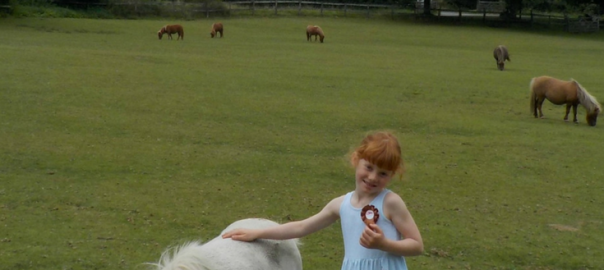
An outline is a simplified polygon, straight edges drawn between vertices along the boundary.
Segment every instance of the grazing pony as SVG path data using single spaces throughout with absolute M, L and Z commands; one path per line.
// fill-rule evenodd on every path
M 217 34 L 219 31 L 221 39 L 223 36 L 223 24 L 219 22 L 215 23 L 214 23 L 211 28 L 211 38 L 214 38 Z
M 494 57 L 497 62 L 497 66 L 500 71 L 504 70 L 504 60 L 511 61 L 509 55 L 507 48 L 503 45 L 500 45 L 494 49 L 493 54 Z
M 168 34 L 168 38 L 172 40 L 172 34 L 177 33 L 178 35 L 177 40 L 179 39 L 184 40 L 184 31 L 182 26 L 177 24 L 178 25 L 166 25 L 159 30 L 158 32 L 158 36 L 161 41 L 163 34 Z
M 311 36 L 315 36 L 315 42 L 317 39 L 317 35 L 320 39 L 320 42 L 323 43 L 324 37 L 325 37 L 322 29 L 317 25 L 311 26 L 313 25 L 308 25 L 306 29 L 306 31 L 307 41 L 311 41 Z
M 596 98 L 592 96 L 575 80 L 565 81 L 547 76 L 533 77 L 530 83 L 530 104 L 531 112 L 536 117 L 543 118 L 542 105 L 545 99 L 549 100 L 552 103 L 558 105 L 566 104 L 566 112 L 564 120 L 568 122 L 568 117 L 571 106 L 573 107 L 574 122 L 578 124 L 577 115 L 577 107 L 579 103 L 586 108 L 587 115 L 586 118 L 587 122 L 591 127 L 596 125 L 598 115 L 601 111 L 601 107 Z
M 251 242 L 245 242 L 234 240 L 229 238 L 223 239 L 221 235 L 228 231 L 238 228 L 252 228 L 256 229 L 275 226 L 279 224 L 270 220 L 253 218 L 236 221 L 223 230 L 219 236 L 204 244 L 197 241 L 186 243 L 178 247 L 168 249 L 163 252 L 158 263 L 146 263 L 158 270 L 239 270 L 243 269 L 250 270 L 302 270 L 302 262 L 297 239 L 281 240 L 258 239 Z

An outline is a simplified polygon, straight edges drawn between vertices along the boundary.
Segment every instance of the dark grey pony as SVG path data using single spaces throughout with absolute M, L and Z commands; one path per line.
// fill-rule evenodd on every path
M 504 60 L 511 61 L 509 55 L 507 48 L 503 45 L 499 45 L 494 49 L 493 54 L 494 57 L 497 62 L 498 69 L 502 71 L 504 70 Z

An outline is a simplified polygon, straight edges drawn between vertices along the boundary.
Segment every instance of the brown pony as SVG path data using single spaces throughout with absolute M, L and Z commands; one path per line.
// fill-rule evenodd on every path
M 178 33 L 177 41 L 179 39 L 184 40 L 184 31 L 182 26 L 177 24 L 178 25 L 166 25 L 159 30 L 158 32 L 158 36 L 161 41 L 163 34 L 168 34 L 168 38 L 172 40 L 172 34 L 177 33 Z
M 315 42 L 317 39 L 317 35 L 320 39 L 320 42 L 323 43 L 324 37 L 325 37 L 323 31 L 320 27 L 316 25 L 312 26 L 313 25 L 308 25 L 306 29 L 306 31 L 307 41 L 311 41 L 311 36 L 315 36 Z
M 217 31 L 218 33 L 219 31 L 221 39 L 223 36 L 223 24 L 219 22 L 212 24 L 211 33 L 211 38 L 213 38 L 217 35 Z
M 539 117 L 543 118 L 542 105 L 545 99 L 549 100 L 552 103 L 558 105 L 566 104 L 566 112 L 564 120 L 568 122 L 568 115 L 572 105 L 574 117 L 574 122 L 578 124 L 577 115 L 577 107 L 579 103 L 586 108 L 587 113 L 586 120 L 591 127 L 596 125 L 598 115 L 601 111 L 601 107 L 597 100 L 592 96 L 575 80 L 565 81 L 547 76 L 533 77 L 530 83 L 530 103 L 531 113 L 534 113 L 535 118 Z
M 509 55 L 507 48 L 503 45 L 500 45 L 494 49 L 493 54 L 494 57 L 497 62 L 497 66 L 500 71 L 504 71 L 504 61 L 506 60 L 511 61 Z

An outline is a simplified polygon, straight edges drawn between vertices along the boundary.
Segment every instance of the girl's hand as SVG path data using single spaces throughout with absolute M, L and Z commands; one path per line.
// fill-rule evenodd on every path
M 383 241 L 384 243 L 385 239 L 383 232 L 379 226 L 375 224 L 371 224 L 367 226 L 366 226 L 362 234 L 360 239 L 360 243 L 363 247 L 371 249 L 380 249 L 383 245 Z
M 234 240 L 250 242 L 258 238 L 258 233 L 256 230 L 246 229 L 235 229 L 230 231 L 223 234 L 222 236 L 223 240 L 225 238 L 230 238 Z

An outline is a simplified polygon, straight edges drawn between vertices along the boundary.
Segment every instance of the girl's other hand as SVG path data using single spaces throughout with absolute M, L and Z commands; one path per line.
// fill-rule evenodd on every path
M 371 224 L 367 226 L 366 226 L 362 234 L 360 239 L 360 243 L 363 247 L 371 249 L 380 249 L 385 238 L 383 232 L 379 226 L 375 224 Z
M 223 234 L 222 236 L 223 240 L 225 238 L 230 238 L 234 240 L 243 241 L 249 242 L 254 240 L 257 239 L 257 234 L 255 230 L 247 229 L 235 229 L 230 231 Z

